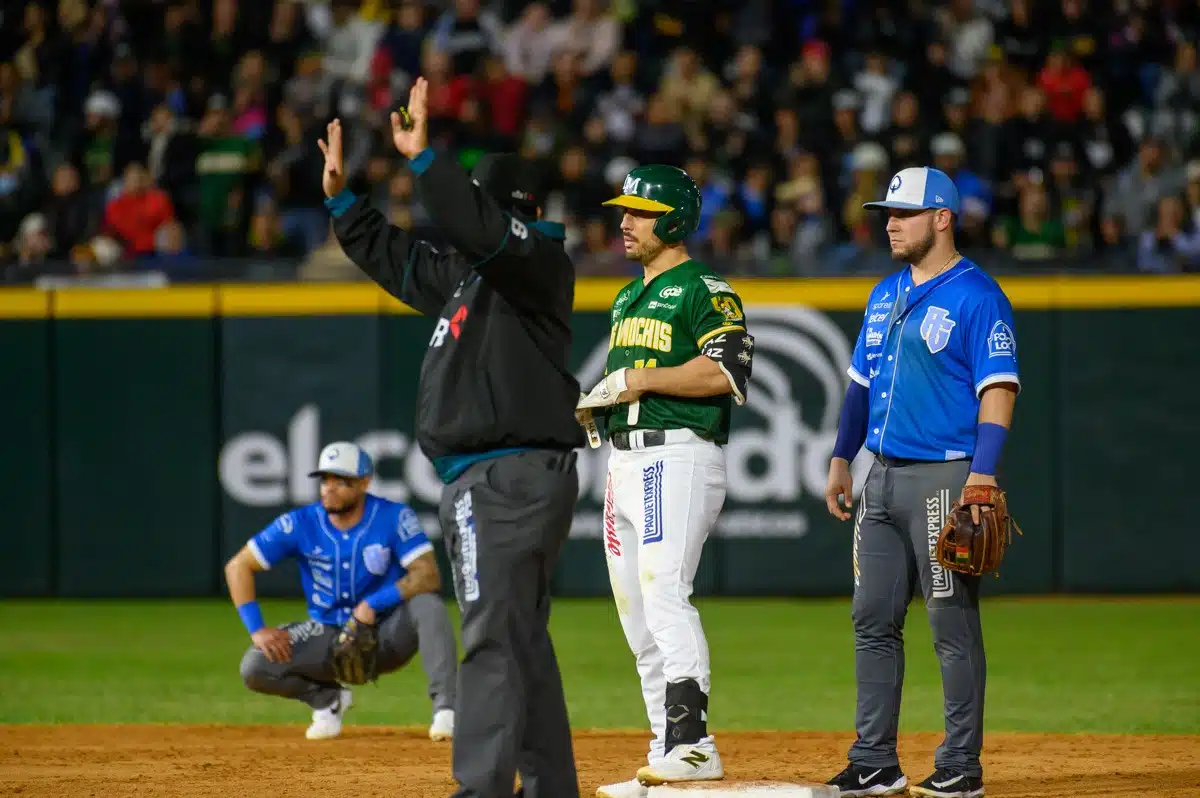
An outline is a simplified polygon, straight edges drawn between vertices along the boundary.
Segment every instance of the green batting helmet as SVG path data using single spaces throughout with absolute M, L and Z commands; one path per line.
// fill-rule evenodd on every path
M 694 180 L 684 171 L 672 166 L 652 164 L 634 168 L 625 179 L 621 195 L 602 204 L 654 212 L 662 212 L 662 216 L 656 220 L 653 229 L 656 236 L 669 245 L 681 241 L 696 231 L 700 222 L 701 199 L 700 192 Z

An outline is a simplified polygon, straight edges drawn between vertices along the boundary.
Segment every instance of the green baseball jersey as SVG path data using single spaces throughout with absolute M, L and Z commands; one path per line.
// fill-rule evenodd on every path
M 640 277 L 619 291 L 612 305 L 610 343 L 605 374 L 621 368 L 679 367 L 700 355 L 702 345 L 723 333 L 746 330 L 742 302 L 730 285 L 699 261 L 689 260 L 658 275 L 646 285 Z M 713 397 L 691 398 L 646 394 L 638 402 L 613 406 L 604 414 L 608 434 L 635 429 L 665 429 L 690 428 L 703 438 L 722 444 L 728 441 L 732 397 L 728 394 Z M 631 411 L 636 418 L 630 422 Z

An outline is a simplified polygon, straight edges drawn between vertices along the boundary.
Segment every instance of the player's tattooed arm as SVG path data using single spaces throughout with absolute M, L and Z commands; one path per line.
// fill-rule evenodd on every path
M 417 595 L 425 593 L 438 593 L 441 589 L 441 580 L 439 570 L 433 552 L 427 552 L 411 562 L 407 567 L 407 574 L 396 583 L 402 598 L 406 601 Z

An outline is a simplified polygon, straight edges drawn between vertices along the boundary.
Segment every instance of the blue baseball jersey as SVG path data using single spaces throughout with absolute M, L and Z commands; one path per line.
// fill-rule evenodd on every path
M 284 514 L 248 541 L 248 547 L 263 568 L 268 569 L 288 558 L 297 558 L 310 618 L 326 624 L 341 625 L 347 620 L 358 603 L 379 589 L 402 578 L 415 559 L 433 550 L 416 514 L 407 504 L 393 502 L 368 493 L 361 522 L 344 532 L 332 524 L 326 511 L 318 501 Z
M 1011 304 L 996 281 L 965 257 L 950 270 L 918 286 L 913 285 L 910 267 L 884 278 L 872 289 L 848 371 L 850 378 L 869 389 L 869 419 L 865 446 L 872 452 L 895 458 L 934 461 L 965 459 L 973 456 L 980 398 L 985 387 L 998 383 L 1020 383 Z

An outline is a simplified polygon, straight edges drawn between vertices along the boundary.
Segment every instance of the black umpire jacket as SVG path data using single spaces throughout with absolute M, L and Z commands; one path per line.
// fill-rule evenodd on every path
M 346 255 L 387 292 L 423 315 L 437 319 L 420 371 L 416 420 L 417 442 L 447 484 L 473 463 L 518 448 L 574 449 L 587 440 L 573 413 L 579 398 L 579 384 L 568 368 L 575 278 L 573 265 L 564 249 L 562 225 L 521 220 L 504 211 L 450 158 L 427 150 L 411 162 L 421 198 L 433 221 L 455 249 L 446 253 L 390 224 L 380 212 L 346 190 L 326 202 L 334 218 L 333 229 Z

